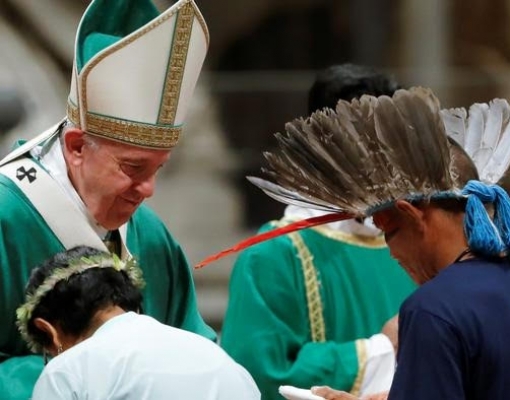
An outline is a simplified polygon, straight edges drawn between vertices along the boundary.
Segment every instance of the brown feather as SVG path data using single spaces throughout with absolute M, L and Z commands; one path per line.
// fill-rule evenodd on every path
M 419 88 L 396 91 L 394 98 L 365 96 L 351 102 L 340 101 L 335 110 L 324 109 L 313 114 L 307 119 L 297 119 L 286 124 L 284 133 L 275 135 L 280 150 L 264 153 L 268 164 L 266 172 L 269 181 L 257 180 L 251 181 L 281 201 L 308 207 L 349 212 L 353 214 L 364 214 L 386 202 L 416 194 L 428 196 L 439 191 L 449 190 L 454 183 L 450 173 L 450 155 L 444 127 L 439 110 L 439 103 L 430 90 Z

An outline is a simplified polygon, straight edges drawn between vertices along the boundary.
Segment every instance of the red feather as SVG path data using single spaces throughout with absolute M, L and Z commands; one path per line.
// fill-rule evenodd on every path
M 313 217 L 297 221 L 288 225 L 266 232 L 250 237 L 238 243 L 232 247 L 212 255 L 195 265 L 194 269 L 199 269 L 217 260 L 226 256 L 240 251 L 251 246 L 276 237 L 289 233 L 311 227 L 324 224 L 348 219 L 353 218 L 353 215 L 349 213 L 331 213 L 317 217 Z

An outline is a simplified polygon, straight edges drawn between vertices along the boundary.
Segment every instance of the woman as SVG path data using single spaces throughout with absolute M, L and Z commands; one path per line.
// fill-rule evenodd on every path
M 174 399 L 260 399 L 260 394 L 250 375 L 214 343 L 198 335 L 162 324 L 150 317 L 139 314 L 142 297 L 140 289 L 143 285 L 141 273 L 134 260 L 124 262 L 113 255 L 83 246 L 58 254 L 33 271 L 26 290 L 26 303 L 18 309 L 18 327 L 32 351 L 48 354 L 53 358 L 45 368 L 34 389 L 33 399 L 160 399 L 170 397 Z

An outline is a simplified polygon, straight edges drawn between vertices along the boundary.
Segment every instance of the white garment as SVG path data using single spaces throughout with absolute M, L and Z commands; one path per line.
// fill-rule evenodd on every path
M 150 317 L 130 312 L 113 318 L 104 324 L 89 338 L 52 359 L 44 369 L 36 384 L 32 399 L 37 400 L 59 399 L 116 400 L 157 400 L 161 399 L 184 400 L 250 400 L 260 399 L 260 393 L 253 380 L 246 370 L 227 355 L 218 345 L 196 334 L 164 325 Z

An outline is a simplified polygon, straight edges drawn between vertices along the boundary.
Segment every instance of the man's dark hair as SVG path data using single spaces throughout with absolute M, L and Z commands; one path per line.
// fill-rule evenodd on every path
M 387 95 L 392 96 L 395 91 L 400 88 L 399 84 L 390 76 L 379 71 L 374 68 L 366 66 L 353 64 L 348 64 L 350 63 L 331 66 L 319 72 L 316 77 L 315 81 L 309 91 L 308 102 L 308 113 L 310 114 L 318 110 L 326 107 L 335 109 L 337 103 L 340 99 L 348 101 L 358 98 L 365 94 L 375 96 Z
M 28 332 L 43 348 L 51 343 L 47 334 L 34 326 L 34 319 L 40 317 L 58 326 L 67 335 L 78 336 L 88 329 L 96 312 L 109 306 L 118 306 L 126 311 L 137 311 L 141 309 L 142 296 L 140 290 L 135 287 L 124 271 L 118 271 L 113 268 L 90 268 L 81 273 L 72 275 L 69 279 L 58 282 L 53 289 L 46 294 L 35 308 L 28 324 Z M 42 283 L 57 269 L 65 269 L 77 260 L 99 256 L 112 257 L 110 254 L 99 250 L 84 246 L 79 246 L 65 252 L 59 253 L 41 264 L 33 270 L 26 289 L 26 295 L 33 294 Z

